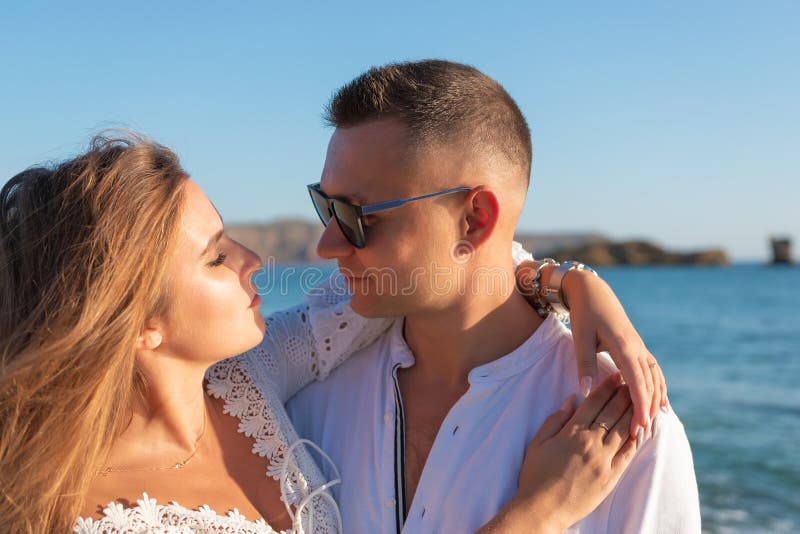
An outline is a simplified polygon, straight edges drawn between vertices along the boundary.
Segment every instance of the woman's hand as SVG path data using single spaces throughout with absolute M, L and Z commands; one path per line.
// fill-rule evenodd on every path
M 567 398 L 559 410 L 547 418 L 529 445 L 520 474 L 517 494 L 492 521 L 480 530 L 481 534 L 496 532 L 535 532 L 539 533 L 560 532 L 587 516 L 609 495 L 634 456 L 636 445 L 628 431 L 632 415 L 632 406 L 627 386 L 621 385 L 621 376 L 615 373 L 589 395 L 573 415 L 574 395 Z
M 666 383 L 660 367 L 633 326 L 613 291 L 602 279 L 585 271 L 572 270 L 563 277 L 562 288 L 570 309 L 570 321 L 576 353 L 578 371 L 584 396 L 590 392 L 597 368 L 597 352 L 607 351 L 618 368 L 629 387 L 634 409 L 630 427 L 630 435 L 638 437 L 650 433 L 652 422 L 660 409 L 668 406 Z M 538 262 L 525 261 L 517 268 L 517 282 L 521 292 L 532 302 L 534 298 L 531 283 Z M 546 286 L 552 271 L 552 266 L 544 266 L 541 275 L 541 287 Z

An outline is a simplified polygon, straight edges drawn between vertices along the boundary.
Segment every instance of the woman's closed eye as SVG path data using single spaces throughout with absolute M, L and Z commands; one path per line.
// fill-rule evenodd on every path
M 216 267 L 222 265 L 225 261 L 227 257 L 227 253 L 223 251 L 221 251 L 216 258 L 212 261 L 208 263 L 209 268 L 210 267 Z

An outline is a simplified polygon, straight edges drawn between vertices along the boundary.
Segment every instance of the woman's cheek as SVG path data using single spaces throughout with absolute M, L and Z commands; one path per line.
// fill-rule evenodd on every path
M 207 312 L 226 316 L 230 318 L 232 313 L 243 311 L 247 308 L 250 301 L 250 297 L 242 285 L 237 274 L 230 270 L 223 267 L 219 269 L 226 272 L 205 284 L 202 292 L 206 302 L 205 307 L 213 308 Z

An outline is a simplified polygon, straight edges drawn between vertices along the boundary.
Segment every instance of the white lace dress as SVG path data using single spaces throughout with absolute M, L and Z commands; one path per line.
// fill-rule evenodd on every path
M 308 448 L 317 449 L 313 444 L 299 439 L 284 408 L 284 402 L 313 379 L 322 379 L 348 356 L 372 342 L 392 324 L 390 320 L 366 319 L 354 313 L 347 302 L 347 289 L 340 277 L 334 276 L 322 285 L 312 289 L 304 304 L 266 317 L 267 328 L 264 340 L 245 354 L 214 364 L 206 374 L 208 395 L 224 400 L 224 412 L 240 419 L 238 431 L 253 439 L 253 453 L 265 458 L 265 475 L 281 482 L 281 496 L 296 524 L 291 532 L 333 534 L 339 531 L 338 509 L 326 489 L 335 482 L 324 479 Z M 262 520 L 250 521 L 235 509 L 222 514 L 206 506 L 196 509 L 185 508 L 176 502 L 159 503 L 144 493 L 134 506 L 124 507 L 118 503 L 109 503 L 100 519 L 79 518 L 74 527 L 75 534 L 157 533 L 272 534 L 277 532 Z M 324 454 L 318 450 L 319 457 L 329 462 Z

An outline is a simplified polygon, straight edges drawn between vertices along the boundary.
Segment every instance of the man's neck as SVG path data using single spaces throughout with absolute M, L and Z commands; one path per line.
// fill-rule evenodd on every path
M 400 370 L 398 377 L 403 403 L 406 442 L 405 449 L 406 513 L 409 510 L 430 451 L 446 416 L 450 409 L 469 388 L 468 375 L 472 369 L 498 359 L 511 352 L 524 343 L 543 321 L 519 293 L 514 291 L 509 295 L 492 295 L 491 293 L 469 296 L 447 310 L 405 317 L 404 337 L 415 358 L 415 366 Z
M 543 320 L 519 293 L 514 291 L 509 295 L 472 295 L 446 310 L 406 317 L 404 331 L 405 340 L 415 357 L 414 374 L 418 380 L 441 382 L 443 386 L 453 386 L 466 383 L 467 376 L 472 369 L 498 359 L 516 349 L 536 331 Z

